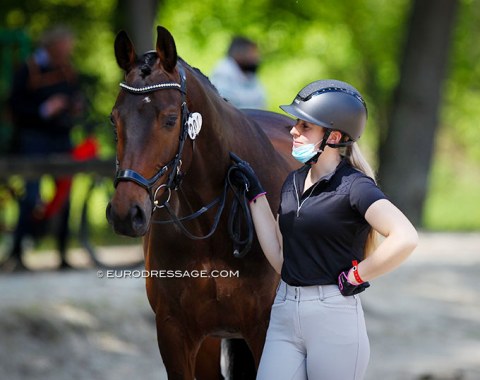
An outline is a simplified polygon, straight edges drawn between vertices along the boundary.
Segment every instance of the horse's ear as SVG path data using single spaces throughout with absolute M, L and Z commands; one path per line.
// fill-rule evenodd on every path
M 115 39 L 114 46 L 115 54 L 118 65 L 127 73 L 132 69 L 136 60 L 136 53 L 133 44 L 125 31 L 121 30 L 117 35 Z
M 177 61 L 177 52 L 176 47 L 173 36 L 170 33 L 166 28 L 157 25 L 157 35 L 156 50 L 162 64 L 164 68 L 167 72 L 172 72 L 176 65 Z

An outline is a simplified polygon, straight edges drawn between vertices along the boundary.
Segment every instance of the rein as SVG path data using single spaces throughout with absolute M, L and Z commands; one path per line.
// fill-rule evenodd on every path
M 187 237 L 193 240 L 202 240 L 211 237 L 217 229 L 221 215 L 224 209 L 229 188 L 233 191 L 234 195 L 228 221 L 228 233 L 234 244 L 234 248 L 233 255 L 238 258 L 243 258 L 250 250 L 253 240 L 253 223 L 246 196 L 246 186 L 243 187 L 241 192 L 237 191 L 236 187 L 230 179 L 231 173 L 236 169 L 237 165 L 235 164 L 229 167 L 224 183 L 222 194 L 209 203 L 190 215 L 179 218 L 172 209 L 167 199 L 161 207 L 164 207 L 171 219 L 169 220 L 151 220 L 155 224 L 170 224 L 174 223 Z M 212 226 L 208 233 L 201 236 L 193 235 L 185 226 L 183 222 L 195 219 L 211 209 L 218 203 L 219 205 Z M 242 222 L 245 224 L 247 238 L 241 239 Z M 242 212 L 240 215 L 239 211 L 239 207 Z M 244 246 L 241 250 L 240 246 Z
M 164 208 L 171 218 L 170 220 L 151 220 L 156 224 L 175 224 L 181 230 L 184 235 L 193 240 L 201 240 L 211 237 L 217 229 L 222 213 L 224 209 L 229 188 L 231 188 L 235 196 L 232 202 L 231 211 L 228 221 L 228 233 L 234 244 L 234 256 L 240 258 L 244 257 L 251 247 L 253 240 L 253 223 L 246 197 L 246 188 L 240 194 L 230 180 L 230 175 L 237 165 L 231 165 L 227 172 L 222 193 L 211 202 L 190 215 L 183 217 L 177 217 L 169 202 L 172 190 L 178 190 L 183 177 L 181 174 L 182 154 L 188 134 L 193 142 L 200 129 L 201 125 L 201 115 L 194 113 L 189 113 L 186 101 L 186 76 L 183 66 L 177 65 L 180 76 L 180 83 L 172 82 L 161 83 L 142 87 L 133 87 L 123 83 L 119 83 L 122 89 L 133 94 L 144 94 L 166 89 L 175 89 L 180 91 L 182 95 L 181 104 L 181 130 L 179 136 L 179 146 L 176 156 L 149 179 L 132 169 L 117 169 L 114 181 L 114 188 L 122 181 L 132 181 L 147 191 L 153 204 L 152 214 L 158 209 Z M 183 223 L 197 218 L 215 206 L 219 204 L 212 227 L 206 235 L 196 236 L 189 231 Z M 168 193 L 167 198 L 161 205 L 156 198 L 158 191 L 164 187 Z M 167 173 L 170 167 L 172 168 L 166 183 L 160 185 L 153 191 L 156 182 Z M 248 236 L 242 240 L 241 235 L 243 222 Z M 238 213 L 241 209 L 242 214 Z

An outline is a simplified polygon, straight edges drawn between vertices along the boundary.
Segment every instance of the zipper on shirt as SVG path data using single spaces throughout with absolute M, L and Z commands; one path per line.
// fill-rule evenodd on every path
M 296 172 L 294 172 L 293 179 L 295 194 L 297 202 L 297 206 L 296 217 L 299 217 L 300 210 L 303 205 L 310 197 L 313 193 L 315 189 L 320 182 L 322 180 L 317 181 L 313 187 L 312 188 L 309 195 L 301 202 L 300 201 L 300 196 L 297 188 L 296 181 Z

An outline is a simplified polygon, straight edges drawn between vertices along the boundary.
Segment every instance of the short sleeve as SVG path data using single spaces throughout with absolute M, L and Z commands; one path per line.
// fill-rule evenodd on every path
M 352 207 L 359 211 L 359 213 L 364 217 L 366 212 L 371 205 L 378 200 L 383 199 L 388 199 L 385 195 L 378 187 L 375 183 L 370 177 L 363 176 L 354 180 L 351 187 L 350 192 L 350 203 Z

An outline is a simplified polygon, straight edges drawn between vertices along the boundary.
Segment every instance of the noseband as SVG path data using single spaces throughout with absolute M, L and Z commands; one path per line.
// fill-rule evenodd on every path
M 179 146 L 176 155 L 152 177 L 148 179 L 133 169 L 117 169 L 114 184 L 115 188 L 120 182 L 127 181 L 131 181 L 139 185 L 147 191 L 154 206 L 152 213 L 157 208 L 164 207 L 158 205 L 156 198 L 157 193 L 161 188 L 165 188 L 169 194 L 169 199 L 171 191 L 177 188 L 181 181 L 181 175 L 182 155 L 188 132 L 188 125 L 189 113 L 186 101 L 186 77 L 184 69 L 181 65 L 177 65 L 180 77 L 180 84 L 175 82 L 167 82 L 141 87 L 134 87 L 130 86 L 125 83 L 120 83 L 120 87 L 127 92 L 138 95 L 145 94 L 167 89 L 175 89 L 181 91 L 181 129 L 179 137 Z M 153 190 L 156 183 L 167 171 L 171 167 L 172 169 L 166 183 L 159 186 Z

